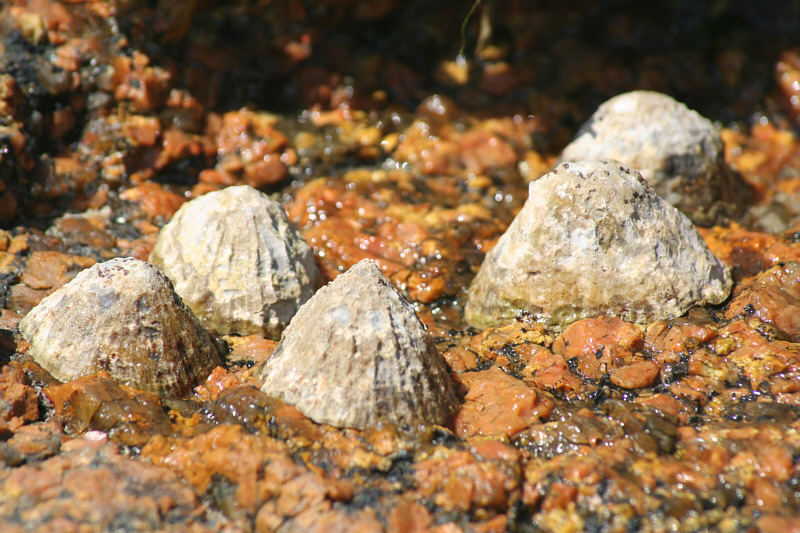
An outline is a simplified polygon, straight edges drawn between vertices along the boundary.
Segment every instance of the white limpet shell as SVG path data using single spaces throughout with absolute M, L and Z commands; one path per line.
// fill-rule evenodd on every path
M 293 405 L 314 421 L 340 427 L 367 428 L 385 421 L 399 425 L 425 423 L 442 424 L 459 403 L 446 363 L 436 351 L 414 309 L 384 276 L 373 261 L 362 260 L 319 291 L 301 308 L 285 331 L 281 342 L 260 373 L 263 391 Z
M 712 224 L 717 217 L 738 211 L 736 196 L 744 193 L 744 187 L 738 177 L 728 169 L 724 161 L 724 146 L 720 133 L 711 121 L 668 95 L 652 91 L 639 90 L 618 95 L 604 102 L 581 127 L 573 140 L 564 149 L 559 157 L 560 161 L 583 161 L 599 159 L 616 160 L 638 171 L 661 198 L 680 210 L 697 224 Z
M 21 335 L 30 343 L 29 353 L 37 363 L 61 381 L 69 381 L 104 370 L 121 383 L 144 390 L 175 395 L 186 395 L 221 362 L 215 341 L 178 297 L 166 276 L 151 264 L 134 258 L 117 258 L 94 266 L 81 272 L 71 281 L 44 299 L 19 322 Z
M 529 185 L 529 197 L 518 215 L 485 258 L 469 289 L 465 313 L 466 322 L 476 327 L 504 324 L 526 317 L 558 330 L 579 319 L 601 315 L 614 316 L 633 322 L 647 322 L 678 317 L 694 305 L 719 304 L 727 298 L 732 287 L 729 269 L 715 257 L 688 218 L 656 195 L 639 173 L 615 161 L 565 162 Z
M 281 205 L 250 186 L 235 186 L 206 194 L 183 205 L 162 229 L 150 257 L 150 261 L 161 269 L 172 281 L 177 292 L 208 329 L 218 334 L 259 335 L 276 340 L 302 304 L 309 299 L 322 282 L 310 247 L 290 223 Z

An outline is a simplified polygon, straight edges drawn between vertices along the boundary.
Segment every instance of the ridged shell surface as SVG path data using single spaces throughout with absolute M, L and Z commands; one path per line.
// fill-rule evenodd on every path
M 617 160 L 638 171 L 663 199 L 680 210 L 697 224 L 711 224 L 718 215 L 736 211 L 737 207 L 732 204 L 741 186 L 737 177 L 726 168 L 724 161 L 724 146 L 720 134 L 712 122 L 668 95 L 651 91 L 633 91 L 616 96 L 603 103 L 580 129 L 575 138 L 561 153 L 560 161 L 583 161 L 595 159 Z
M 291 226 L 281 205 L 250 186 L 236 186 L 206 194 L 183 205 L 160 233 L 149 260 L 163 270 L 172 281 L 178 293 L 208 329 L 218 334 L 261 335 L 276 340 L 299 308 L 321 284 L 321 277 L 313 259 L 313 252 L 299 233 Z
M 366 428 L 382 422 L 398 424 L 443 423 L 458 404 L 454 385 L 443 360 L 432 345 L 424 328 L 411 306 L 383 275 L 374 262 L 362 260 L 317 293 L 299 311 L 285 331 L 283 338 L 275 352 L 266 362 L 260 375 L 263 380 L 263 391 L 293 405 L 316 422 L 342 427 Z
M 518 215 L 485 258 L 469 289 L 464 318 L 476 328 L 508 323 L 525 316 L 559 330 L 577 319 L 601 315 L 616 316 L 629 321 L 644 322 L 678 317 L 695 305 L 722 303 L 730 293 L 732 282 L 728 269 L 710 251 L 690 220 L 655 194 L 638 172 L 612 161 L 565 162 L 529 185 L 529 197 Z
M 30 344 L 29 355 L 60 381 L 68 381 L 103 370 L 120 382 L 140 389 L 177 395 L 187 394 L 221 362 L 214 340 L 175 293 L 169 280 L 154 265 L 132 258 L 118 258 L 94 266 L 81 272 L 71 281 L 44 299 L 21 320 L 19 327 L 21 334 Z

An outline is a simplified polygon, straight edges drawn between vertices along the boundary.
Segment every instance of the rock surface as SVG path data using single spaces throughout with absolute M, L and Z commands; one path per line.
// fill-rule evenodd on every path
M 422 324 L 411 306 L 387 280 L 374 262 L 362 260 L 321 290 L 300 309 L 284 333 L 283 339 L 273 355 L 268 359 L 261 373 L 263 391 L 293 405 L 316 422 L 342 427 L 366 428 L 382 422 L 399 424 L 442 423 L 458 404 L 455 390 L 445 364 L 433 347 Z
M 146 390 L 179 395 L 187 393 L 221 361 L 214 341 L 176 294 L 166 276 L 151 264 L 132 258 L 118 258 L 92 267 L 80 273 L 70 282 L 43 300 L 20 321 L 19 328 L 22 335 L 30 344 L 29 355 L 59 380 L 68 381 L 103 370 L 124 384 Z
M 204 195 L 182 206 L 171 220 L 161 231 L 149 260 L 164 271 L 174 284 L 177 292 L 208 329 L 220 334 L 256 334 L 276 339 L 300 307 L 321 283 L 321 277 L 314 263 L 312 250 L 290 224 L 282 207 L 267 196 L 248 186 L 235 186 Z
M 562 152 L 559 158 L 563 161 L 574 161 L 598 159 L 615 159 L 639 171 L 660 196 L 699 224 L 712 224 L 719 212 L 730 212 L 735 178 L 725 167 L 723 142 L 712 122 L 667 95 L 650 91 L 632 91 L 614 97 L 603 103 L 581 128 L 574 139 Z
M 709 250 L 692 224 L 686 217 L 658 197 L 637 172 L 611 160 L 561 164 L 529 186 L 529 197 L 522 210 L 486 257 L 469 290 L 465 316 L 470 324 L 480 327 L 510 322 L 525 314 L 558 330 L 580 318 L 602 315 L 616 316 L 629 321 L 644 322 L 677 317 L 694 305 L 722 303 L 733 285 L 728 270 Z

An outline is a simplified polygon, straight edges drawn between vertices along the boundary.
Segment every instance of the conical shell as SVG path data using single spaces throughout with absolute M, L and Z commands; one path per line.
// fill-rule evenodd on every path
M 603 103 L 581 128 L 575 138 L 563 151 L 560 157 L 561 161 L 581 161 L 599 159 L 617 160 L 638 171 L 663 199 L 700 224 L 712 223 L 718 211 L 725 212 L 735 210 L 730 203 L 737 187 L 735 176 L 726 169 L 724 162 L 724 147 L 720 134 L 711 121 L 667 95 L 650 91 L 633 91 L 616 96 Z
M 508 323 L 521 316 L 527 316 L 558 329 L 580 318 L 602 315 L 616 316 L 631 321 L 646 322 L 677 317 L 694 305 L 722 303 L 729 294 L 732 284 L 728 269 L 709 250 L 692 223 L 681 213 L 658 197 L 638 173 L 617 162 L 593 161 L 562 164 L 529 185 L 529 197 L 520 212 L 486 257 L 469 289 L 464 318 L 477 327 Z
M 29 355 L 60 381 L 68 381 L 103 370 L 122 383 L 141 389 L 178 395 L 186 394 L 221 362 L 214 340 L 176 294 L 166 276 L 151 264 L 132 258 L 118 258 L 94 266 L 80 273 L 71 281 L 44 299 L 21 320 L 19 327 L 21 334 L 30 344 Z
M 444 362 L 435 350 L 413 308 L 382 274 L 376 264 L 368 260 L 362 260 L 321 290 L 301 308 L 285 331 L 283 338 L 275 352 L 266 362 L 261 373 L 263 391 L 293 405 L 316 422 L 342 427 L 365 428 L 384 421 L 397 424 L 442 423 L 458 404 L 454 385 Z
M 149 260 L 172 280 L 177 292 L 207 328 L 219 334 L 255 334 L 276 339 L 300 307 L 321 284 L 321 277 L 314 262 L 311 248 L 290 224 L 282 207 L 264 194 L 248 186 L 237 186 L 206 194 L 183 205 L 160 233 Z

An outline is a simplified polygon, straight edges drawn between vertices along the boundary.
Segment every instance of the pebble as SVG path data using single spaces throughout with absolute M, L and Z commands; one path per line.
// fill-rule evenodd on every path
M 368 428 L 387 421 L 395 424 L 442 423 L 458 404 L 454 386 L 443 360 L 435 350 L 413 308 L 383 275 L 374 261 L 362 260 L 317 293 L 299 311 L 285 331 L 281 342 L 274 353 L 266 362 L 260 375 L 263 382 L 262 390 L 294 406 L 314 421 L 340 427 Z
M 111 377 L 127 385 L 149 391 L 180 395 L 187 393 L 221 362 L 213 339 L 175 293 L 168 279 L 154 266 L 134 258 L 119 258 L 85 269 L 71 281 L 43 300 L 19 322 L 20 333 L 30 344 L 29 355 L 57 379 L 65 382 L 100 371 L 107 371 Z
M 207 328 L 218 334 L 259 335 L 276 340 L 299 308 L 321 284 L 321 277 L 314 262 L 312 250 L 301 236 L 290 224 L 282 206 L 264 194 L 248 186 L 237 186 L 206 194 L 182 206 L 171 220 L 160 232 L 150 258 L 174 283 L 176 291 Z
M 611 160 L 560 164 L 552 171 L 530 184 L 528 199 L 520 212 L 486 257 L 469 289 L 465 317 L 469 324 L 481 328 L 527 317 L 557 330 L 581 318 L 603 315 L 614 316 L 633 322 L 645 322 L 678 317 L 694 305 L 719 304 L 727 298 L 732 286 L 729 270 L 709 250 L 693 225 L 685 216 L 658 197 L 637 172 Z
M 724 161 L 724 146 L 720 134 L 711 121 L 667 95 L 650 91 L 632 91 L 614 97 L 603 103 L 579 130 L 576 136 L 560 155 L 560 161 L 575 161 L 597 159 L 613 159 L 637 170 L 662 198 L 683 212 L 697 224 L 711 225 L 719 214 L 730 212 L 735 177 L 726 169 Z

